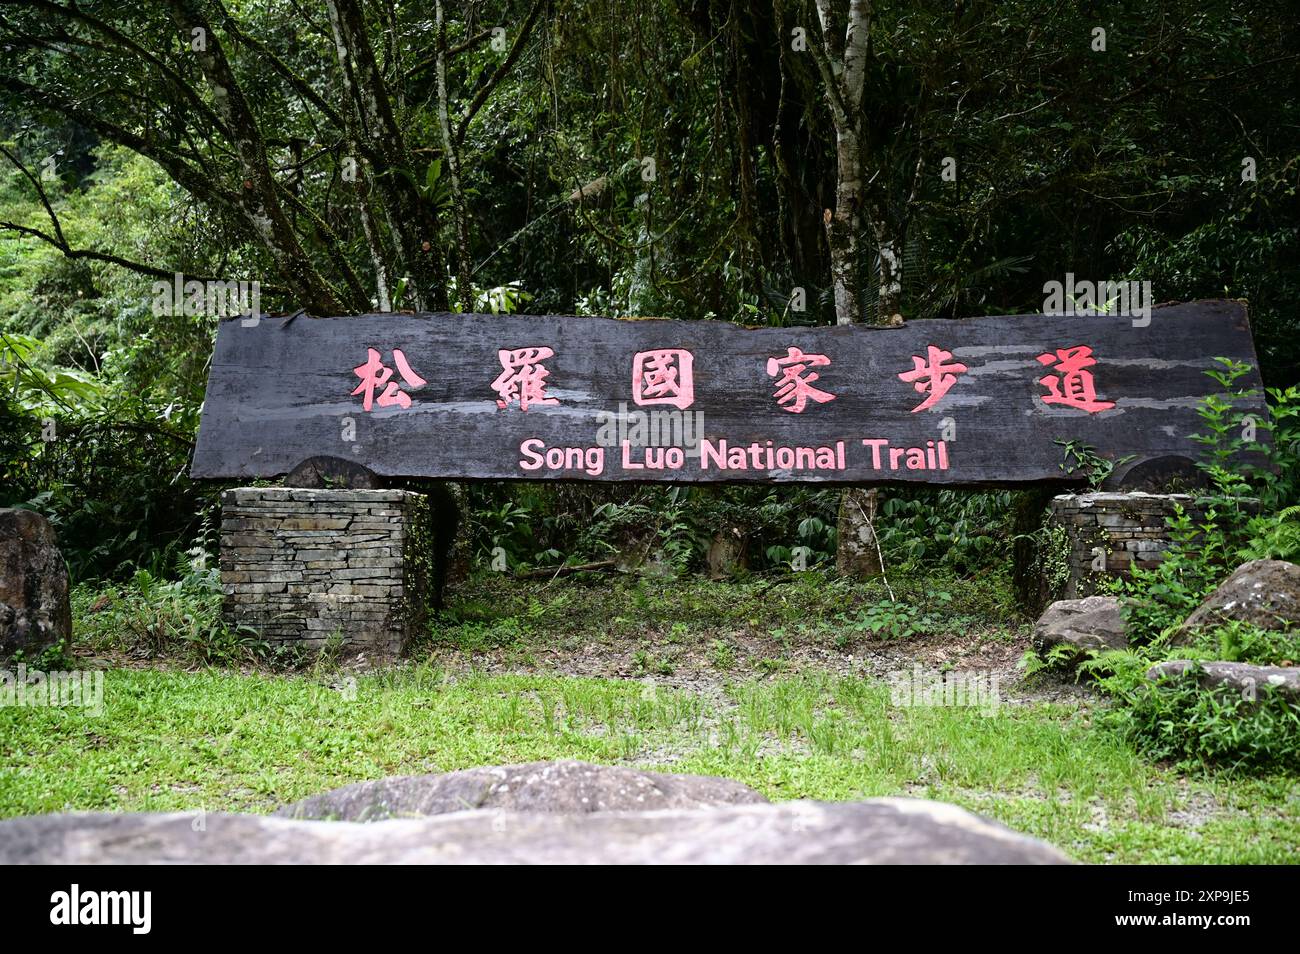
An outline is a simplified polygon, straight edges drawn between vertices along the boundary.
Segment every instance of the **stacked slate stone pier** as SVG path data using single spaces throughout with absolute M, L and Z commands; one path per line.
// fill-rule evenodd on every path
M 230 625 L 251 626 L 270 642 L 322 646 L 332 637 L 340 637 L 345 648 L 387 655 L 401 654 L 426 621 L 432 559 L 428 503 L 424 495 L 400 490 L 309 489 L 282 487 L 245 488 L 229 490 L 222 494 L 221 575 L 224 592 L 223 616 Z
M 1186 494 L 1158 494 L 1135 492 L 1100 492 L 1094 493 L 1059 495 L 1052 500 L 1049 525 L 1064 529 L 1064 542 L 1059 553 L 1047 554 L 1048 572 L 1060 576 L 1053 582 L 1057 591 L 1052 598 L 1074 599 L 1093 595 L 1106 576 L 1128 576 L 1134 567 L 1148 569 L 1157 565 L 1172 542 L 1167 521 L 1180 507 L 1196 524 L 1204 518 L 1205 504 L 1197 498 Z

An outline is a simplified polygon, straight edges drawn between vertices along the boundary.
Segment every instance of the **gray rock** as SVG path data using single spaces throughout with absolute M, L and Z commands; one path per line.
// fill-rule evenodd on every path
M 306 821 L 267 816 L 208 814 L 199 826 L 193 814 L 66 814 L 19 818 L 0 822 L 0 864 L 54 864 L 223 863 L 257 864 L 486 863 L 563 864 L 803 864 L 826 863 L 889 864 L 1066 864 L 1070 860 L 1053 847 L 948 804 L 912 799 L 876 799 L 853 803 L 802 802 L 677 811 L 552 814 L 479 811 L 368 823 Z
M 382 488 L 382 481 L 372 470 L 352 460 L 330 456 L 315 456 L 300 462 L 284 479 L 285 486 L 310 489 L 336 489 L 340 488 L 373 490 Z
M 1263 694 L 1266 686 L 1273 686 L 1278 694 L 1285 698 L 1300 702 L 1300 667 L 1263 666 L 1234 662 L 1208 661 L 1199 663 L 1187 660 L 1170 660 L 1153 665 L 1147 672 L 1147 678 L 1155 681 L 1186 678 L 1192 672 L 1198 673 L 1198 682 L 1204 688 L 1226 687 L 1241 693 L 1243 697 L 1252 700 Z
M 0 509 L 0 657 L 11 656 L 20 650 L 27 661 L 35 661 L 45 649 L 61 644 L 66 648 L 70 643 L 72 628 L 68 573 L 52 527 L 46 518 L 32 511 L 15 509 Z
M 1118 598 L 1106 596 L 1090 596 L 1082 599 L 1062 600 L 1050 604 L 1034 626 L 1034 641 L 1041 651 L 1060 644 L 1067 644 L 1079 650 L 1125 649 L 1128 645 L 1121 609 L 1122 603 Z
M 1300 629 L 1300 566 L 1281 560 L 1256 560 L 1241 565 L 1192 613 L 1170 639 L 1170 645 L 1187 645 L 1200 630 L 1214 628 L 1226 622 L 1236 620 L 1252 624 L 1266 630 Z
M 367 822 L 399 817 L 420 817 L 476 809 L 555 813 L 689 809 L 727 805 L 764 803 L 768 800 L 751 788 L 729 779 L 700 776 L 663 774 L 571 761 L 559 761 L 471 769 L 436 775 L 390 777 L 346 786 L 282 807 L 275 814 L 294 818 Z

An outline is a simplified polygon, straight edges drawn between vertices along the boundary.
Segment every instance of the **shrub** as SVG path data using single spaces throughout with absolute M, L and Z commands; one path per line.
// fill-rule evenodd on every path
M 1099 684 L 1120 703 L 1102 717 L 1105 722 L 1122 733 L 1142 753 L 1149 758 L 1176 760 L 1184 769 L 1210 764 L 1236 770 L 1260 771 L 1293 768 L 1300 763 L 1300 706 L 1286 699 L 1271 686 L 1263 686 L 1253 701 L 1228 687 L 1205 689 L 1199 684 L 1200 668 L 1194 667 L 1183 675 L 1154 682 L 1145 675 L 1160 653 L 1149 651 L 1107 652 L 1083 666 L 1099 677 Z
M 207 665 L 224 665 L 271 660 L 272 654 L 255 630 L 247 627 L 229 628 L 221 619 L 222 593 L 217 569 L 207 565 L 206 553 L 199 547 L 187 554 L 192 560 L 177 580 L 162 580 L 145 569 L 138 569 L 128 583 L 101 588 L 78 587 L 74 594 L 74 613 L 82 641 L 97 650 L 113 650 L 144 658 L 170 657 Z
M 1198 666 L 1183 676 L 1154 682 L 1145 676 L 1153 664 L 1170 658 L 1213 659 L 1268 665 L 1294 664 L 1300 657 L 1300 636 L 1233 621 L 1197 635 L 1190 646 L 1171 647 L 1167 641 L 1174 630 L 1235 567 L 1249 559 L 1295 556 L 1300 539 L 1297 474 L 1300 470 L 1300 390 L 1269 390 L 1269 420 L 1258 423 L 1237 410 L 1234 399 L 1250 395 L 1235 384 L 1250 369 L 1238 362 L 1218 358 L 1222 369 L 1208 372 L 1227 393 L 1204 400 L 1198 409 L 1206 430 L 1196 438 L 1207 448 L 1201 467 L 1212 483 L 1204 519 L 1196 523 L 1180 508 L 1169 521 L 1172 543 L 1162 562 L 1152 570 L 1137 570 L 1117 589 L 1124 597 L 1130 651 L 1096 653 L 1079 671 L 1097 676 L 1099 685 L 1119 703 L 1106 715 L 1145 755 L 1192 764 L 1214 764 L 1236 769 L 1265 770 L 1300 764 L 1300 705 L 1285 699 L 1269 685 L 1253 700 L 1227 688 L 1202 688 Z M 1249 515 L 1240 502 L 1247 495 L 1259 500 L 1259 511 Z M 1272 433 L 1270 443 L 1257 439 L 1256 428 Z M 1255 456 L 1243 465 L 1242 454 Z
M 1215 629 L 1201 632 L 1193 643 L 1194 647 L 1218 660 L 1234 662 L 1247 662 L 1263 665 L 1292 666 L 1300 664 L 1300 631 L 1288 631 L 1266 630 L 1251 624 L 1234 620 Z

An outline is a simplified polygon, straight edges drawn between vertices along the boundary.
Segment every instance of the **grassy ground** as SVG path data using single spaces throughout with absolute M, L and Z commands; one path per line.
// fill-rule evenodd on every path
M 419 665 L 350 679 L 335 679 L 334 686 L 303 676 L 115 669 L 107 674 L 104 714 L 38 708 L 0 710 L 3 767 L 0 771 L 0 815 L 76 809 L 258 811 L 343 783 L 390 774 L 446 771 L 476 765 L 566 757 L 735 777 L 775 799 L 810 798 L 837 800 L 903 793 L 955 802 L 1059 845 L 1079 860 L 1125 862 L 1300 862 L 1300 797 L 1294 779 L 1242 780 L 1211 776 L 1191 778 L 1141 762 L 1121 741 L 1095 729 L 1076 707 L 1040 703 L 1005 707 L 990 717 L 963 708 L 893 708 L 887 686 L 870 680 L 807 675 L 731 684 L 715 696 L 632 681 L 553 676 L 450 675 Z
M 1069 684 L 1014 685 L 1014 661 L 1025 648 L 1024 626 L 1009 619 L 995 583 L 972 589 L 936 581 L 899 588 L 904 605 L 882 621 L 876 589 L 795 580 L 784 584 L 643 584 L 558 581 L 526 586 L 488 578 L 472 582 L 405 666 L 371 671 L 325 664 L 294 674 L 178 666 L 109 652 L 121 612 L 105 608 L 101 624 L 81 593 L 82 636 L 107 665 L 103 713 L 44 708 L 0 708 L 0 816 L 62 810 L 266 810 L 315 792 L 365 778 L 561 757 L 735 777 L 774 799 L 907 795 L 952 801 L 1057 844 L 1081 862 L 1300 862 L 1300 777 L 1288 775 L 1249 779 L 1221 773 L 1186 773 L 1144 761 L 1099 722 L 1096 697 Z M 932 669 L 983 671 L 1004 679 L 1004 703 L 988 715 L 975 708 L 893 705 L 883 676 L 918 661 Z
M 810 668 L 846 673 L 860 669 L 864 660 L 877 660 L 879 671 L 894 670 L 904 657 L 919 656 L 943 669 L 980 654 L 1007 668 L 1020 656 L 1030 627 L 1017 616 L 1002 580 L 900 579 L 890 584 L 849 582 L 815 572 L 738 583 L 605 577 L 521 583 L 490 573 L 458 589 L 458 597 L 433 625 L 416 653 L 453 667 L 468 657 L 483 669 L 515 671 L 521 668 L 597 676 L 706 678 L 791 672 Z

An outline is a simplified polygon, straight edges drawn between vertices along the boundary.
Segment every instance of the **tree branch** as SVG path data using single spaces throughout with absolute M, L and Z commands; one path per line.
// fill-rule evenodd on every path
M 226 281 L 213 276 L 200 275 L 143 264 L 112 254 L 90 249 L 74 249 L 67 243 L 39 229 L 5 221 L 0 221 L 0 230 L 13 232 L 37 238 L 55 247 L 69 259 L 87 259 L 115 265 L 146 276 L 171 280 L 179 273 L 183 280 L 207 282 Z M 269 285 L 259 282 L 259 289 L 268 293 L 280 295 L 288 293 L 283 286 Z
M 66 247 L 67 243 L 58 219 L 44 189 L 39 180 L 22 162 L 5 147 L 0 146 L 0 151 L 32 184 L 53 225 L 58 243 Z
M 0 87 L 69 119 L 109 140 L 151 159 L 166 171 L 172 179 L 201 201 L 231 209 L 235 208 L 235 196 L 216 187 L 216 178 L 210 171 L 192 167 L 184 156 L 172 147 L 163 145 L 105 119 L 100 112 L 82 107 L 72 100 L 28 83 L 4 72 L 0 72 Z
M 542 9 L 549 0 L 535 0 L 520 29 L 511 48 L 506 57 L 476 94 L 459 122 L 456 132 L 456 144 L 463 143 L 470 123 L 479 110 L 484 106 L 491 93 L 510 71 L 522 52 L 526 41 Z
M 266 45 L 244 33 L 225 8 L 218 2 L 218 6 L 224 18 L 223 26 L 236 41 L 249 47 L 263 59 L 309 102 L 321 112 L 339 131 L 344 129 L 343 117 L 331 106 L 304 80 L 295 73 L 271 50 Z
M 0 5 L 20 5 L 37 8 L 79 22 L 106 37 L 154 67 L 182 93 L 194 109 L 211 121 L 218 131 L 229 138 L 230 132 L 208 105 L 188 83 L 166 63 L 109 24 L 74 7 L 65 7 L 50 0 L 0 0 Z
M 447 62 L 458 56 L 475 48 L 491 38 L 492 32 L 490 28 L 485 29 L 461 42 L 448 48 L 446 55 Z M 436 65 L 437 59 L 436 53 L 435 56 L 429 57 L 411 67 L 405 74 L 408 81 L 414 79 Z
M 341 313 L 344 309 L 334 290 L 318 271 L 304 250 L 280 203 L 275 180 L 270 170 L 265 142 L 255 115 L 236 77 L 213 27 L 195 0 L 169 0 L 173 19 L 182 32 L 197 28 L 206 31 L 207 39 L 204 49 L 195 51 L 200 68 L 207 80 L 217 112 L 231 128 L 238 157 L 245 179 L 235 203 L 275 261 L 280 273 L 301 290 L 305 307 L 322 314 Z

